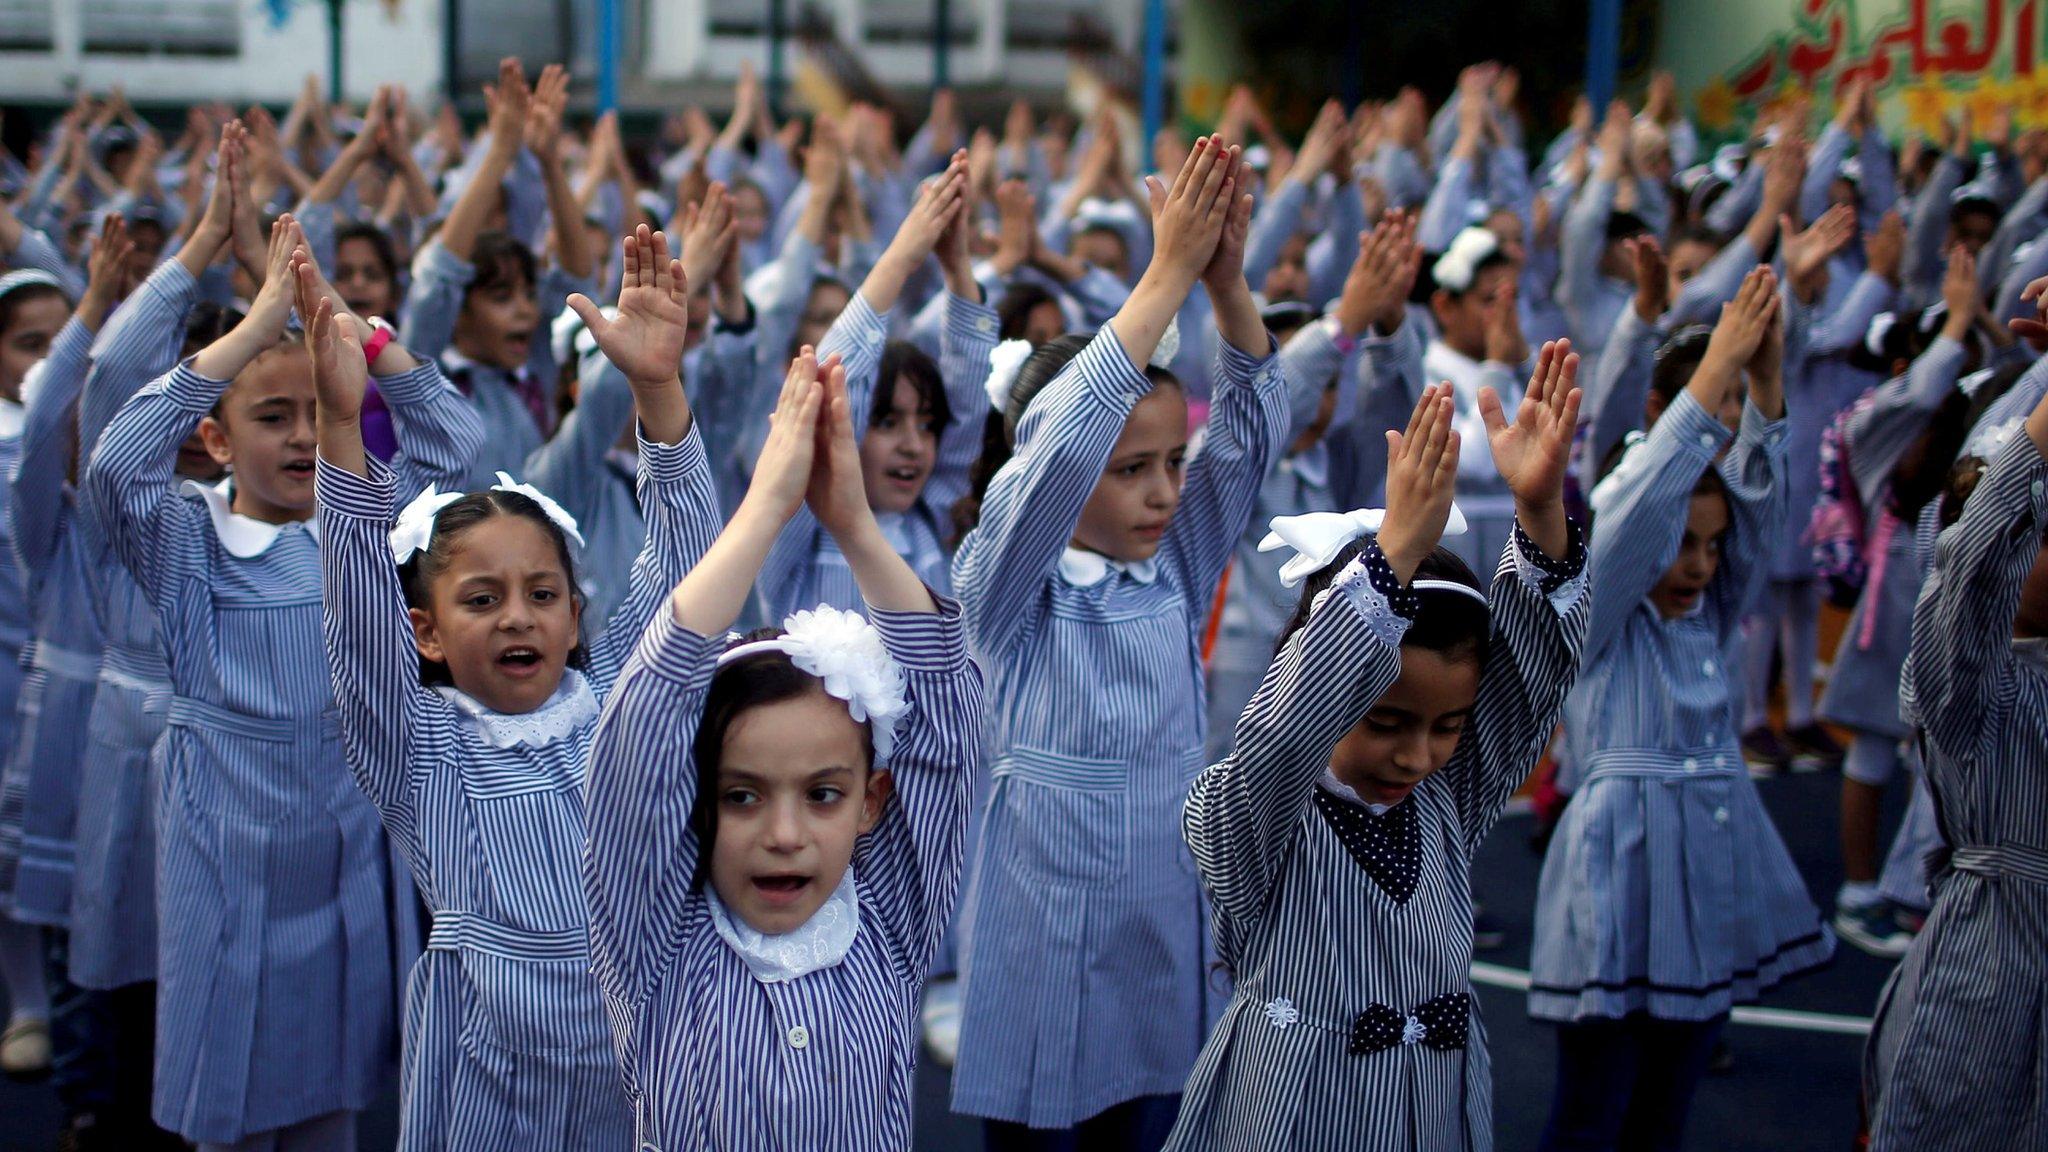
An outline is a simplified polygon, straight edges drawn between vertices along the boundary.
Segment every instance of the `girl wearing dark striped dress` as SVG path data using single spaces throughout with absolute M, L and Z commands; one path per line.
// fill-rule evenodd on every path
M 1785 515 L 1785 410 L 1780 371 L 1784 326 L 1775 277 L 1759 266 L 1728 306 L 1685 384 L 1594 492 L 1590 576 L 1595 592 L 1581 678 L 1566 706 L 1566 733 L 1582 779 L 1554 834 L 1541 873 L 1532 957 L 1531 1016 L 1558 1023 L 1560 1071 L 1543 1149 L 1676 1149 L 1692 1095 L 1731 1006 L 1831 957 L 1834 943 L 1750 780 L 1739 744 L 1739 699 L 1724 674 L 1748 602 Z M 1683 369 L 1668 357 L 1659 373 Z
M 968 477 L 982 442 L 985 383 L 998 328 L 996 312 L 982 303 L 968 248 L 971 221 L 966 156 L 962 151 L 940 176 L 926 184 L 895 238 L 819 344 L 820 357 L 839 355 L 844 361 L 868 497 L 885 534 L 927 585 L 942 593 L 949 588 L 951 507 L 966 490 Z M 845 560 L 830 537 L 807 511 L 800 508 L 767 560 L 759 583 L 762 618 L 779 619 L 797 609 L 823 603 L 847 610 L 857 609 L 862 598 Z M 939 363 L 907 341 L 889 341 L 890 319 L 905 283 L 935 252 L 945 280 Z
M 716 535 L 720 522 L 708 466 L 678 375 L 686 325 L 686 285 L 662 235 L 642 226 L 625 240 L 624 279 L 616 319 L 606 321 L 583 296 L 570 297 L 608 358 L 631 383 L 639 425 L 640 502 L 649 524 L 630 587 L 607 628 L 584 649 L 578 642 L 581 605 L 568 541 L 577 528 L 555 504 L 523 484 L 463 495 L 426 493 L 399 512 L 394 474 L 365 453 L 360 418 L 365 382 L 360 337 L 303 258 L 298 268 L 321 407 L 319 495 L 327 537 L 322 551 L 327 649 L 350 767 L 406 857 L 433 918 L 433 932 L 407 986 L 401 1149 L 626 1149 L 632 1145 L 632 1118 L 588 954 L 586 905 L 581 880 L 584 766 L 603 701 L 645 623 Z
M 1088 1146 L 1156 1150 L 1169 1132 L 1187 1076 L 1223 1004 L 1210 974 L 1208 919 L 1193 860 L 1178 832 L 1179 811 L 1202 764 L 1204 717 L 1200 640 L 1212 595 L 1288 429 L 1286 388 L 1273 345 L 1241 270 L 1250 212 L 1237 150 L 1205 137 L 1168 190 L 1152 186 L 1156 249 L 1142 281 L 1109 326 L 1092 338 L 1065 336 L 1033 351 L 1002 398 L 1016 452 L 989 481 L 978 525 L 963 541 L 952 571 L 974 647 L 994 686 L 991 781 L 961 924 L 962 1015 L 954 1110 L 985 1118 L 991 1149 Z M 1181 381 L 1148 364 L 1195 283 L 1206 283 L 1221 337 L 1205 443 L 1183 475 L 1189 426 Z
M 2042 943 L 2048 916 L 2048 399 L 2041 400 L 1977 482 L 1954 525 L 1940 535 L 1934 566 L 1916 610 L 1904 686 L 1923 733 L 1926 779 L 1949 850 L 1934 881 L 1934 907 L 1881 999 L 1866 1056 L 1866 1089 L 1872 1151 L 2038 1149 L 2048 1144 L 2048 1113 L 2041 1093 L 2048 1076 L 2048 950 Z M 2013 325 L 2037 342 L 2048 337 L 2046 314 Z M 2048 294 L 2048 281 L 2035 281 L 2026 289 L 2029 301 Z
M 392 863 L 376 814 L 349 777 L 339 733 L 333 685 L 321 673 L 321 574 L 315 505 L 315 401 L 304 347 L 283 335 L 294 297 L 290 260 L 302 237 L 288 215 L 272 230 L 263 286 L 240 325 L 134 396 L 107 427 L 86 473 L 85 488 L 124 563 L 159 614 L 173 687 L 158 790 L 159 993 L 153 1117 L 203 1149 L 340 1149 L 354 1146 L 355 1114 L 374 1100 L 396 1039 L 393 940 L 403 937 L 412 907 L 411 882 Z M 453 482 L 483 435 L 471 412 L 434 366 L 388 344 L 369 367 L 398 420 L 401 483 Z M 215 457 L 235 470 L 223 486 L 175 486 L 178 449 L 196 423 Z
M 1184 828 L 1217 911 L 1219 951 L 1236 979 L 1235 996 L 1192 1075 L 1171 1148 L 1211 1150 L 1338 1148 L 1491 1149 L 1491 1068 L 1471 986 L 1470 859 L 1549 738 L 1574 677 L 1587 618 L 1583 539 L 1564 513 L 1563 486 L 1579 400 L 1576 357 L 1561 343 L 1546 345 L 1511 426 L 1490 389 L 1477 399 L 1496 464 L 1516 503 L 1516 523 L 1488 593 L 1458 556 L 1442 546 L 1461 450 L 1451 385 L 1427 388 L 1405 433 L 1390 433 L 1386 513 L 1326 513 L 1275 520 L 1270 545 L 1292 543 L 1302 552 L 1282 570 L 1290 584 L 1308 576 L 1290 633 L 1238 727 L 1237 753 L 1203 773 L 1186 801 Z
M 585 881 L 590 903 L 590 941 L 644 1150 L 901 1149 L 909 1147 L 919 992 L 954 903 L 970 794 L 982 751 L 981 675 L 968 660 L 957 605 L 931 594 L 882 533 L 867 502 L 842 369 L 829 360 L 822 370 L 807 346 L 791 368 L 748 492 L 731 522 L 647 628 L 605 708 L 590 756 Z M 728 641 L 770 548 L 800 503 L 808 506 L 848 560 L 874 624 L 827 606 L 790 616 L 784 630 Z

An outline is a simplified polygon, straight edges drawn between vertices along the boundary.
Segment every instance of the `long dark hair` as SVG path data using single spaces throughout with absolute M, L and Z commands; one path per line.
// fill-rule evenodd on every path
M 875 385 L 876 392 L 870 409 L 869 424 L 873 427 L 892 410 L 895 383 L 900 379 L 909 380 L 918 396 L 919 403 L 931 413 L 934 426 L 944 430 L 951 422 L 952 414 L 940 369 L 930 356 L 914 344 L 906 341 L 891 341 L 886 344 L 879 362 Z
M 748 710 L 791 700 L 822 689 L 820 679 L 796 667 L 784 652 L 769 650 L 740 657 L 717 669 L 708 687 L 694 745 L 697 790 L 689 823 L 697 839 L 698 857 L 691 888 L 700 893 L 708 881 L 718 823 L 718 782 L 725 739 L 732 725 Z M 759 628 L 730 643 L 727 650 L 758 641 L 777 639 L 784 634 L 780 628 Z M 861 722 L 864 761 L 872 769 L 874 754 L 871 723 Z
M 492 489 L 468 494 L 444 508 L 437 514 L 428 547 L 416 552 L 399 567 L 401 585 L 408 608 L 431 610 L 433 583 L 444 573 L 461 538 L 481 523 L 499 516 L 516 516 L 534 522 L 552 542 L 568 582 L 570 595 L 579 612 L 585 603 L 567 536 L 534 500 L 523 494 Z M 446 664 L 420 656 L 421 682 L 430 685 L 454 683 Z M 569 653 L 569 666 L 586 668 L 587 657 L 580 643 Z
M 1450 660 L 1483 661 L 1490 640 L 1491 612 L 1484 601 L 1449 589 L 1422 589 L 1420 593 L 1421 609 L 1402 638 L 1402 646 L 1435 652 Z M 1311 575 L 1303 584 L 1297 606 L 1281 635 L 1280 649 L 1307 623 L 1316 599 L 1363 550 L 1371 537 L 1347 544 L 1330 563 Z M 1435 580 L 1459 584 L 1485 595 L 1478 577 L 1462 558 L 1440 544 L 1420 561 L 1410 581 Z
M 1914 522 L 1922 509 L 1949 489 L 1952 471 L 1969 436 L 1991 406 L 2015 386 L 2032 365 L 2029 361 L 1998 368 L 1970 396 L 1958 390 L 1947 395 L 1917 440 L 1900 459 L 1891 476 L 1890 500 L 1893 513 L 1908 523 Z

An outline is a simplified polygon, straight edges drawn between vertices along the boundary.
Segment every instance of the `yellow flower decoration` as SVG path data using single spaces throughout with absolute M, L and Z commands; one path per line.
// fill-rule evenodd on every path
M 1695 96 L 1695 106 L 1699 123 L 1711 133 L 1719 134 L 1727 131 L 1733 127 L 1736 120 L 1738 101 L 1732 86 L 1722 77 L 1717 76 L 1701 88 Z
M 1899 91 L 1899 98 L 1904 110 L 1908 129 L 1926 136 L 1939 138 L 1944 134 L 1946 116 L 1950 101 L 1950 93 L 1937 81 L 1928 79 Z

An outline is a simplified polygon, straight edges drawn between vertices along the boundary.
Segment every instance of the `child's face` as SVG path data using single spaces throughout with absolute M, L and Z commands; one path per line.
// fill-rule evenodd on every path
M 1073 537 L 1073 544 L 1123 562 L 1137 562 L 1153 557 L 1178 505 L 1184 479 L 1183 466 L 1188 441 L 1186 401 L 1179 386 L 1159 385 L 1137 403 L 1111 453 L 1102 475 L 1084 506 Z
M 1687 523 L 1677 557 L 1648 595 L 1652 603 L 1663 619 L 1676 619 L 1697 608 L 1705 590 L 1716 574 L 1721 557 L 1721 539 L 1731 521 L 1726 501 L 1718 492 L 1695 493 L 1690 500 Z
M 733 190 L 730 198 L 735 232 L 741 242 L 750 243 L 757 241 L 765 234 L 768 224 L 768 209 L 765 195 L 756 187 L 742 186 Z
M 754 707 L 733 718 L 725 733 L 717 788 L 717 824 L 710 871 L 711 884 L 723 904 L 755 930 L 776 936 L 803 926 L 837 887 L 849 866 L 857 838 L 876 826 L 892 787 L 889 775 L 868 766 L 862 731 L 842 702 L 818 689 L 790 699 Z
M 459 352 L 475 361 L 511 372 L 526 364 L 539 318 L 534 286 L 522 276 L 515 276 L 506 281 L 487 288 L 473 288 L 465 295 L 454 332 L 454 342 Z
M 284 523 L 309 519 L 314 513 L 314 463 L 316 448 L 316 402 L 309 362 L 302 347 L 289 344 L 263 354 L 232 382 L 217 407 L 220 415 L 206 417 L 199 426 L 208 452 L 219 466 L 234 468 L 233 511 L 263 522 Z
M 498 514 L 473 525 L 453 541 L 445 565 L 432 581 L 429 608 L 410 610 L 419 654 L 446 666 L 456 687 L 495 712 L 518 715 L 539 709 L 555 694 L 578 636 L 579 610 L 556 544 L 543 527 L 524 515 Z
M 887 399 L 887 410 L 878 410 L 859 447 L 866 495 L 874 512 L 902 513 L 908 511 L 918 501 L 935 464 L 939 431 L 932 410 L 909 379 L 899 375 Z
M 1446 345 L 1473 359 L 1480 359 L 1485 355 L 1488 325 L 1493 308 L 1505 306 L 1505 296 L 1514 288 L 1515 274 L 1507 265 L 1496 265 L 1478 272 L 1470 289 L 1461 296 L 1439 290 L 1432 299 L 1433 310 L 1439 322 Z
M 4 332 L 0 332 L 0 397 L 18 401 L 22 384 L 29 369 L 48 354 L 51 343 L 68 319 L 70 311 L 64 299 L 54 291 L 45 291 L 13 306 L 11 319 Z
M 1052 301 L 1047 301 L 1034 306 L 1028 314 L 1024 337 L 1034 348 L 1058 338 L 1065 330 L 1065 316 L 1058 304 Z
M 1718 254 L 1718 250 L 1709 244 L 1696 240 L 1685 240 L 1673 246 L 1668 259 L 1668 292 L 1675 301 L 1684 285 L 1692 279 Z
M 1128 275 L 1128 249 L 1122 236 L 1110 228 L 1092 228 L 1079 233 L 1072 240 L 1072 256 L 1111 274 L 1121 281 Z
M 1306 259 L 1308 236 L 1298 232 L 1287 241 L 1264 282 L 1263 292 L 1268 302 L 1307 300 L 1310 287 Z
M 800 320 L 793 346 L 800 347 L 807 344 L 815 347 L 822 343 L 824 336 L 850 301 L 850 294 L 845 287 L 835 282 L 826 281 L 815 284 L 810 293 Z
M 1456 749 L 1476 701 L 1482 666 L 1476 654 L 1454 656 L 1406 645 L 1401 650 L 1401 674 L 1364 718 L 1339 741 L 1331 756 L 1330 769 L 1335 776 L 1371 804 L 1394 805 L 1405 799 L 1416 787 L 1448 762 Z
M 340 241 L 336 248 L 335 271 L 332 282 L 352 313 L 363 318 L 378 317 L 389 318 L 394 314 L 395 288 L 390 270 L 384 266 L 375 246 L 367 240 L 356 237 Z

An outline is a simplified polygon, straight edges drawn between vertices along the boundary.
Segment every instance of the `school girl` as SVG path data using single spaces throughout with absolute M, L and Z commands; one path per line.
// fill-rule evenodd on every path
M 558 66 L 550 65 L 530 91 L 516 59 L 506 59 L 490 96 L 489 139 L 471 177 L 435 238 L 416 257 L 402 325 L 402 340 L 420 354 L 437 360 L 474 407 L 488 435 L 483 449 L 469 465 L 466 487 L 487 488 L 498 471 L 523 471 L 527 457 L 545 442 L 554 429 L 557 365 L 541 327 L 559 312 L 571 291 L 595 293 L 593 252 L 558 153 L 568 77 Z M 552 218 L 552 262 L 541 269 L 525 236 L 486 228 L 504 198 L 505 179 L 527 180 L 527 173 L 514 171 L 528 147 L 536 159 Z
M 943 173 L 927 183 L 889 246 L 819 346 L 821 356 L 840 355 L 845 365 L 869 499 L 884 533 L 929 587 L 942 592 L 949 588 L 951 505 L 962 495 L 982 439 L 982 422 L 972 419 L 986 407 L 985 388 L 998 325 L 994 310 L 982 304 L 970 263 L 966 155 L 958 153 Z M 802 607 L 821 603 L 852 611 L 860 606 L 859 590 L 833 540 L 804 509 L 799 509 L 766 563 L 759 583 L 762 618 L 776 620 Z M 938 364 L 909 342 L 888 340 L 889 318 L 906 282 L 936 250 L 945 275 L 945 320 Z
M 1181 1088 L 1219 1004 L 1207 973 L 1206 918 L 1191 858 L 1173 829 L 1204 749 L 1200 633 L 1219 577 L 1287 428 L 1285 383 L 1240 266 L 1251 198 L 1241 193 L 1238 150 L 1204 137 L 1172 184 L 1151 184 L 1156 241 L 1152 265 L 1112 324 L 1094 338 L 1062 337 L 1033 352 L 1004 396 L 1004 426 L 1017 452 L 995 475 L 952 568 L 973 645 L 995 688 L 992 781 L 961 924 L 962 1026 L 953 1108 L 986 1119 L 991 1147 L 1042 1147 L 1076 1139 L 1120 1147 L 1158 1148 L 1170 1126 Z M 1147 364 L 1192 284 L 1207 277 L 1223 341 L 1204 448 L 1182 483 L 1188 424 L 1180 384 Z
M 1558 1026 L 1560 1067 L 1543 1149 L 1677 1148 L 1685 1112 L 1730 1007 L 1830 957 L 1834 945 L 1748 776 L 1738 742 L 1738 697 L 1728 686 L 1725 665 L 1744 605 L 1783 515 L 1784 409 L 1779 371 L 1783 328 L 1775 277 L 1758 267 L 1725 311 L 1695 372 L 1592 496 L 1591 579 L 1596 592 L 1580 680 L 1566 707 L 1566 734 L 1580 780 L 1549 847 L 1540 876 L 1529 1012 Z M 1746 373 L 1749 387 L 1733 449 L 1717 464 L 1732 435 L 1718 413 L 1733 404 Z
M 957 606 L 932 594 L 883 536 L 866 499 L 842 368 L 805 350 L 792 366 L 749 490 L 737 514 L 647 628 L 605 708 L 590 756 L 586 869 L 593 965 L 605 995 L 643 1149 L 906 1148 L 910 1140 L 918 994 L 954 902 L 970 794 L 982 751 L 980 674 L 968 659 Z M 728 640 L 768 551 L 800 502 L 834 535 L 858 581 L 872 621 L 825 606 L 790 616 L 783 628 Z
M 580 600 L 568 540 L 579 537 L 574 521 L 537 490 L 508 482 L 472 495 L 425 493 L 399 512 L 394 474 L 365 456 L 359 426 L 348 420 L 365 387 L 360 335 L 301 256 L 300 298 L 322 403 L 320 495 L 327 644 L 349 764 L 405 854 L 434 919 L 433 932 L 408 984 L 400 1147 L 624 1149 L 632 1144 L 632 1119 L 586 950 L 587 916 L 580 874 L 583 768 L 603 700 L 645 622 L 717 534 L 718 507 L 679 378 L 685 309 L 680 262 L 670 260 L 665 237 L 642 226 L 624 242 L 624 284 L 616 318 L 607 322 L 583 296 L 571 302 L 594 315 L 593 335 L 632 384 L 639 421 L 641 488 L 649 526 L 632 585 L 609 626 L 586 649 L 579 641 Z
M 391 873 L 375 811 L 354 787 L 343 760 L 331 683 L 307 667 L 320 653 L 318 523 L 314 518 L 315 405 L 304 349 L 282 339 L 294 292 L 289 262 L 300 236 L 288 215 L 273 227 L 262 289 L 237 327 L 134 397 L 106 429 L 86 475 L 86 489 L 109 528 L 117 553 L 158 611 L 173 685 L 158 796 L 159 984 L 154 1119 L 205 1148 L 341 1148 L 353 1145 L 355 1113 L 371 1103 L 393 1039 L 392 919 L 386 894 L 410 888 Z M 481 428 L 435 367 L 387 344 L 371 366 L 403 432 L 399 473 L 444 483 L 456 481 L 480 442 Z M 230 482 L 185 496 L 172 487 L 176 452 L 195 422 L 215 458 L 234 467 Z
M 1233 1000 L 1192 1075 L 1171 1147 L 1193 1149 L 1353 1148 L 1368 1133 L 1380 1148 L 1491 1149 L 1491 1067 L 1469 980 L 1472 921 L 1469 860 L 1548 740 L 1576 672 L 1587 618 L 1584 539 L 1564 515 L 1563 488 L 1579 398 L 1568 344 L 1546 345 L 1512 426 L 1490 391 L 1482 401 L 1494 458 L 1517 503 L 1517 524 L 1488 594 L 1458 556 L 1442 546 L 1461 451 L 1451 386 L 1428 388 L 1405 432 L 1391 435 L 1385 513 L 1326 513 L 1273 521 L 1274 541 L 1299 549 L 1283 574 L 1308 583 L 1282 651 L 1240 722 L 1236 754 L 1203 773 L 1186 802 L 1185 832 L 1217 910 L 1219 953 L 1236 980 Z
M 20 461 L 25 418 L 20 391 L 31 367 L 46 357 L 71 318 L 68 291 L 55 275 L 36 269 L 23 269 L 0 275 L 0 488 L 10 489 Z M 43 946 L 40 929 L 0 913 L 0 982 L 4 982 L 10 1013 L 0 1037 L 0 1070 L 18 1076 L 46 1071 L 50 1062 L 49 1001 L 43 974 Z M 31 641 L 29 603 L 13 547 L 11 516 L 0 519 L 0 611 L 0 747 L 11 749 L 17 745 L 17 706 L 24 678 L 20 657 Z M 25 778 L 13 791 L 13 820 L 17 827 L 26 803 Z
M 1932 573 L 1915 613 L 1905 686 L 1923 729 L 1927 780 L 1950 850 L 1935 879 L 1933 909 L 1881 998 L 1865 1060 L 1866 1105 L 1873 1152 L 1913 1149 L 2025 1149 L 2048 1143 L 2048 1119 L 2038 1094 L 2048 1069 L 2048 1012 L 2041 995 L 2048 982 L 2048 956 L 2038 944 L 2048 913 L 2048 643 L 2048 423 L 2048 400 L 2036 405 L 1967 495 L 1956 524 L 1941 534 Z M 2037 301 L 2048 282 L 2035 281 L 2026 292 Z M 2037 321 L 2022 321 L 2036 338 L 2048 333 Z

